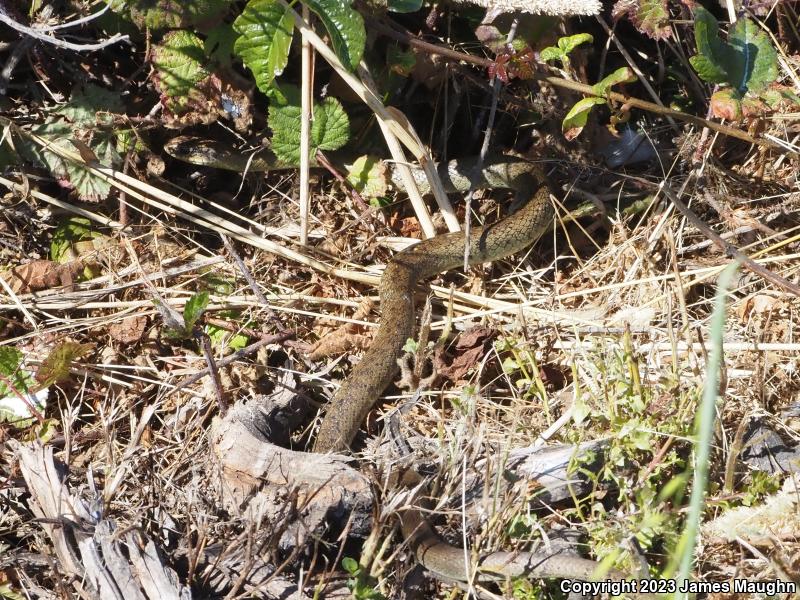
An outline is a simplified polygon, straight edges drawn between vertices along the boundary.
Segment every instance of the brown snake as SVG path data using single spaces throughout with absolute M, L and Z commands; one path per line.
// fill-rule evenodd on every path
M 463 265 L 464 233 L 450 233 L 436 236 L 410 247 L 395 255 L 386 267 L 379 286 L 381 313 L 380 325 L 371 345 L 328 405 L 314 445 L 314 452 L 342 452 L 347 450 L 366 416 L 398 371 L 397 361 L 406 340 L 415 334 L 414 289 L 418 281 Z M 438 535 L 419 510 L 409 509 L 400 512 L 402 531 L 420 563 L 428 570 L 448 580 L 471 581 L 474 575 L 479 579 L 503 579 L 523 576 L 592 580 L 600 568 L 597 562 L 569 554 L 493 552 L 480 560 L 474 573 L 466 566 L 464 549 L 447 543 Z M 528 203 L 513 215 L 494 224 L 473 229 L 470 239 L 469 264 L 476 264 L 498 260 L 529 247 L 552 225 L 553 211 L 544 179 L 537 168 L 529 162 L 512 156 L 501 156 L 487 159 L 477 187 L 510 189 L 530 195 Z M 219 160 L 222 150 L 214 143 L 185 138 L 177 138 L 165 146 L 168 153 L 187 162 L 242 171 L 248 165 L 250 170 L 259 171 L 281 168 L 269 154 L 258 154 L 250 160 L 245 156 L 232 156 Z M 470 186 L 469 175 L 475 161 L 458 160 L 438 169 L 447 191 L 464 191 Z M 413 487 L 419 483 L 419 476 L 409 470 L 401 477 L 403 486 Z M 625 578 L 621 572 L 607 573 L 608 578 L 617 580 Z

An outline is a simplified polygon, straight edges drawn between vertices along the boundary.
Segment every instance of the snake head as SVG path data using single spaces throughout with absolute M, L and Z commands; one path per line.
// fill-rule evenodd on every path
M 179 160 L 202 166 L 213 166 L 217 161 L 214 150 L 218 142 L 187 136 L 179 136 L 168 141 L 164 146 L 164 150 L 171 156 Z

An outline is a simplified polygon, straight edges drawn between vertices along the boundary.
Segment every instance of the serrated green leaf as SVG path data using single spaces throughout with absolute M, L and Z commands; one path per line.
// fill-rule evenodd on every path
M 350 130 L 349 119 L 340 102 L 334 98 L 329 96 L 314 107 L 314 118 L 311 128 L 311 142 L 314 147 L 323 150 L 333 151 L 345 145 L 349 139 Z
M 113 120 L 113 113 L 123 111 L 124 107 L 119 94 L 92 84 L 87 84 L 73 90 L 69 102 L 53 111 L 53 115 L 61 115 L 69 122 L 76 125 L 91 127 L 97 124 L 110 124 Z
M 305 0 L 305 2 L 312 11 L 316 13 L 325 26 L 331 39 L 331 43 L 334 51 L 343 64 L 354 70 L 360 61 L 364 50 L 366 35 L 362 16 L 356 11 L 350 7 L 348 0 Z
M 272 149 L 278 159 L 282 162 L 289 165 L 298 165 L 300 161 L 300 137 L 301 107 L 293 104 L 279 105 L 271 103 L 268 112 L 268 121 L 273 133 L 271 144 Z
M 8 381 L 14 389 L 21 394 L 27 393 L 33 384 L 33 380 L 30 374 L 22 366 L 23 353 L 16 348 L 8 346 L 0 346 L 0 372 Z M 10 389 L 6 381 L 0 380 L 0 398 L 4 398 L 9 396 L 16 398 L 15 392 Z M 20 413 L 15 413 L 17 417 Z
M 47 387 L 55 383 L 67 380 L 70 374 L 69 371 L 74 361 L 88 355 L 93 348 L 93 344 L 82 344 L 67 341 L 59 344 L 50 351 L 37 370 L 35 378 L 41 387 Z
M 641 32 L 656 40 L 661 40 L 670 37 L 671 33 L 667 0 L 619 0 L 612 9 L 612 16 L 615 20 L 627 15 L 635 27 Z
M 593 42 L 593 35 L 586 33 L 580 33 L 575 35 L 563 37 L 558 40 L 558 46 L 564 54 L 569 54 L 578 46 L 585 43 L 589 43 Z
M 297 165 L 300 161 L 300 135 L 301 109 L 299 103 L 299 91 L 295 86 L 285 85 L 278 88 L 273 84 L 270 95 L 272 99 L 268 112 L 269 125 L 273 132 L 272 149 L 279 161 L 289 165 Z M 312 122 L 310 151 L 312 158 L 318 149 L 333 150 L 345 144 L 349 138 L 349 120 L 338 100 L 329 97 L 314 107 L 314 118 Z
M 287 63 L 294 27 L 292 9 L 285 8 L 275 0 L 251 0 L 233 24 L 233 28 L 239 35 L 234 45 L 234 51 L 254 74 L 257 87 L 266 94 L 275 77 L 282 73 Z
M 621 67 L 610 74 L 597 83 L 592 86 L 594 93 L 599 96 L 605 96 L 612 86 L 622 83 L 630 83 L 637 80 L 636 76 L 629 67 Z
M 228 68 L 231 64 L 231 60 L 234 53 L 234 45 L 239 35 L 233 28 L 232 24 L 223 23 L 209 31 L 204 42 L 204 49 L 206 56 L 220 65 Z
M 67 161 L 66 168 L 69 180 L 82 200 L 97 202 L 107 198 L 111 190 L 111 184 L 91 173 L 83 167 Z M 91 147 L 99 162 L 105 165 L 115 165 L 121 163 L 121 158 L 117 152 L 115 140 L 109 135 L 97 135 Z
M 16 375 L 23 357 L 22 352 L 15 348 L 10 346 L 0 346 L 0 374 L 1 374 L 8 378 L 12 378 Z
M 82 141 L 87 144 L 96 157 L 107 165 L 117 165 L 121 160 L 115 148 L 115 135 L 110 131 L 96 128 L 98 124 L 108 125 L 113 119 L 113 113 L 123 109 L 118 95 L 91 84 L 80 87 L 76 87 L 71 96 L 70 101 L 47 116 L 45 122 L 33 128 L 32 132 L 46 139 L 51 145 L 63 148 L 71 152 L 76 150 L 70 139 Z M 46 148 L 23 142 L 21 146 L 29 156 L 45 165 L 51 173 L 63 186 L 75 188 L 82 200 L 97 201 L 107 198 L 112 186 L 103 180 L 91 174 L 84 168 L 69 161 L 65 161 Z
M 175 0 L 108 0 L 111 10 L 129 19 L 140 29 L 148 29 L 152 31 L 192 27 L 201 30 L 205 30 L 217 25 L 221 20 L 229 4 L 228 0 L 192 0 L 188 2 L 179 2 Z
M 725 83 L 727 79 L 729 66 L 734 58 L 731 53 L 732 49 L 719 38 L 719 29 L 717 20 L 711 13 L 701 6 L 697 6 L 694 13 L 695 23 L 695 38 L 698 54 L 690 58 L 690 63 L 701 78 L 710 83 Z
M 409 13 L 418 11 L 422 6 L 422 0 L 388 0 L 387 5 L 387 11 L 399 13 Z
M 589 113 L 594 106 L 600 104 L 605 104 L 605 99 L 597 97 L 588 97 L 580 100 L 572 107 L 562 122 L 562 131 L 567 139 L 570 140 L 578 136 L 587 123 Z
M 209 296 L 208 292 L 198 292 L 188 299 L 185 305 L 183 313 L 183 317 L 185 325 L 185 329 L 187 332 L 191 331 L 196 323 L 207 307 L 209 302 Z
M 194 33 L 185 30 L 169 31 L 153 51 L 153 62 L 157 75 L 157 84 L 161 92 L 170 98 L 179 98 L 187 96 L 202 80 L 209 76 L 209 71 L 203 66 L 206 60 L 203 41 Z
M 736 72 L 730 74 L 733 79 L 730 83 L 741 92 L 747 91 L 757 94 L 777 79 L 778 71 L 777 54 L 768 35 L 759 28 L 757 24 L 745 17 L 738 20 L 729 34 L 729 43 L 738 53 L 741 58 L 740 62 L 741 68 Z

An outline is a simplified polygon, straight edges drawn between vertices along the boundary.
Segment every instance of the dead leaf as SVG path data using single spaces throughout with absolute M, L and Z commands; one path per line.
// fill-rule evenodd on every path
M 479 363 L 488 350 L 496 334 L 496 330 L 487 327 L 479 326 L 469 329 L 461 334 L 450 352 L 446 352 L 444 348 L 437 348 L 434 358 L 434 364 L 436 372 L 456 383 L 460 382 L 469 370 Z M 447 360 L 452 356 L 452 360 Z
M 140 341 L 144 333 L 147 323 L 147 317 L 138 315 L 131 315 L 118 322 L 113 323 L 109 328 L 109 335 L 116 341 L 125 344 L 132 344 Z
M 16 294 L 24 294 L 60 286 L 71 286 L 77 276 L 83 269 L 83 264 L 79 260 L 61 264 L 48 260 L 33 260 L 28 263 L 14 267 L 4 275 L 12 290 Z
M 739 319 L 743 322 L 754 315 L 763 314 L 777 309 L 780 303 L 780 299 L 770 295 L 762 294 L 757 294 L 746 299 L 739 307 L 737 311 Z
M 365 349 L 369 346 L 372 336 L 355 332 L 360 326 L 354 323 L 346 323 L 324 335 L 316 342 L 310 345 L 306 352 L 310 360 L 319 360 L 328 356 L 341 354 L 353 349 Z M 353 316 L 353 320 L 363 320 L 371 311 L 373 304 L 372 300 L 366 299 L 361 303 Z

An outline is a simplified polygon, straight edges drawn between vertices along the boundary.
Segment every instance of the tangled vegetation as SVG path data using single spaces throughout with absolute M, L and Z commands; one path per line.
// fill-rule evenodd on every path
M 620 583 L 620 573 L 658 595 L 682 597 L 681 585 L 713 598 L 795 597 L 800 583 L 799 354 L 792 317 L 799 306 L 800 2 L 786 0 L 745 4 L 665 0 L 477 1 L 357 0 L 247 0 L 65 2 L 0 4 L 0 424 L 2 499 L 0 515 L 0 598 L 567 598 L 569 587 L 531 567 L 527 577 L 485 576 L 479 558 L 506 549 L 513 556 L 580 556 L 597 561 L 591 579 Z M 556 213 L 552 230 L 528 252 L 489 265 L 441 274 L 420 295 L 419 335 L 406 343 L 399 376 L 372 410 L 347 458 L 310 453 L 326 402 L 350 372 L 380 315 L 375 288 L 389 257 L 416 240 L 496 221 L 520 203 L 502 190 L 479 190 L 480 167 L 511 159 L 536 162 L 546 175 Z M 453 583 L 428 576 L 397 518 L 419 505 L 445 541 L 462 548 L 474 577 Z M 447 196 L 433 163 L 476 156 L 467 193 Z M 426 484 L 413 489 L 398 483 L 409 468 Z

